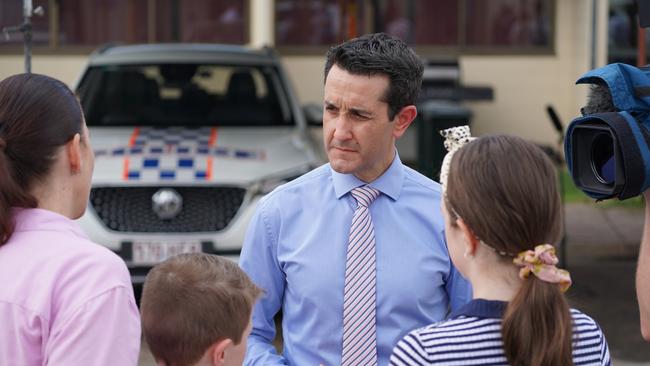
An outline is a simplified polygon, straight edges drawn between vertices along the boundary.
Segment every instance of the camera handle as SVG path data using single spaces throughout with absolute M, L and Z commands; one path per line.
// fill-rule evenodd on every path
M 560 243 L 560 252 L 559 259 L 561 268 L 568 268 L 567 250 L 566 217 L 565 212 L 565 186 L 562 174 L 565 160 L 562 158 L 562 162 L 556 165 L 557 166 L 560 188 L 561 205 L 562 209 L 563 228 L 564 228 L 562 237 Z M 563 150 L 564 138 L 564 128 L 562 123 L 553 106 L 549 104 L 546 108 L 547 113 L 552 123 L 554 128 L 559 135 L 558 146 L 561 155 Z

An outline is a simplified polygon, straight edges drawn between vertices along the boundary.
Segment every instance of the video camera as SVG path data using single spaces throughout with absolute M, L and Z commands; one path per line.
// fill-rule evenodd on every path
M 615 63 L 588 72 L 577 80 L 576 84 L 592 84 L 587 104 L 581 111 L 583 116 L 573 120 L 568 127 L 564 143 L 567 165 L 576 185 L 589 196 L 597 200 L 602 200 L 616 197 L 621 200 L 637 196 L 650 187 L 650 65 L 640 68 L 624 64 Z M 638 0 L 637 5 L 641 27 L 650 27 L 650 3 Z

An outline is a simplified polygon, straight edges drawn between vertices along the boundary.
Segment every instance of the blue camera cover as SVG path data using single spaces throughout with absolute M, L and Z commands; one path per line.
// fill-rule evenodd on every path
M 650 186 L 650 151 L 648 145 L 650 137 L 650 68 L 638 68 L 627 64 L 615 63 L 587 72 L 577 80 L 577 84 L 606 84 L 612 96 L 612 101 L 618 113 L 598 113 L 574 119 L 568 127 L 565 142 L 565 154 L 568 168 L 572 171 L 572 135 L 574 128 L 578 125 L 596 120 L 606 123 L 615 133 L 624 159 L 626 186 L 619 195 L 620 199 L 628 198 L 639 194 Z M 586 194 L 595 199 L 602 199 L 611 198 L 605 195 L 585 190 Z

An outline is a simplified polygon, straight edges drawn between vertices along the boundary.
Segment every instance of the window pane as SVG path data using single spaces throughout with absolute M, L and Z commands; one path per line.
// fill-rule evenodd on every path
M 214 42 L 243 44 L 246 40 L 245 1 L 233 0 L 161 0 L 150 1 L 145 0 L 58 0 L 60 4 L 60 45 L 88 45 L 95 46 L 108 42 L 141 43 L 152 42 Z M 149 27 L 149 14 L 156 22 Z
M 179 1 L 180 9 L 180 41 L 185 42 L 208 42 L 241 44 L 245 43 L 245 16 L 244 1 L 238 0 L 223 0 L 219 1 L 211 0 L 183 0 Z
M 609 8 L 608 31 L 608 63 L 620 62 L 635 65 L 637 64 L 638 41 L 638 20 L 635 0 L 619 0 L 617 1 L 610 1 Z M 645 34 L 647 57 L 650 55 L 650 29 L 646 29 Z
M 275 22 L 275 28 L 276 46 L 294 46 L 298 45 L 309 46 L 330 45 L 366 33 L 364 29 L 364 0 L 277 0 L 275 8 L 276 15 Z
M 180 34 L 178 17 L 179 9 L 178 1 L 172 0 L 157 0 L 155 3 L 155 8 L 153 11 L 155 15 L 155 33 L 154 42 L 178 42 L 180 38 Z
M 20 26 L 23 22 L 23 2 L 18 0 L 0 0 L 0 31 L 6 27 Z M 45 10 L 45 16 L 38 16 L 34 15 L 31 19 L 33 30 L 32 36 L 33 44 L 48 44 L 49 40 L 49 34 L 48 30 L 49 26 L 48 9 L 48 0 L 33 0 L 33 9 L 41 5 Z M 19 32 L 13 32 L 9 34 L 10 39 L 8 41 L 3 34 L 0 34 L 0 45 L 23 45 L 23 35 Z
M 147 2 L 131 0 L 59 0 L 60 6 L 60 23 L 59 44 L 64 45 L 89 45 L 94 46 L 109 42 L 115 42 L 138 43 L 147 41 Z
M 489 47 L 500 46 L 538 47 L 542 48 L 552 46 L 552 40 L 553 0 L 466 0 L 466 46 L 485 46 Z
M 396 0 L 382 0 L 377 2 L 379 7 L 378 11 L 379 21 L 376 28 L 389 34 L 400 38 L 411 44 L 422 45 L 456 45 L 458 41 L 458 0 L 412 0 L 408 1 Z

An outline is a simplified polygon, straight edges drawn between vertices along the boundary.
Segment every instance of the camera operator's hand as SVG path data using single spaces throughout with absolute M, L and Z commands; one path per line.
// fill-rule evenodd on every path
M 636 277 L 636 289 L 640 312 L 640 322 L 642 335 L 646 341 L 650 341 L 650 203 L 650 189 L 643 193 L 645 204 L 645 217 L 643 235 L 641 241 L 641 246 L 639 254 L 639 259 Z

